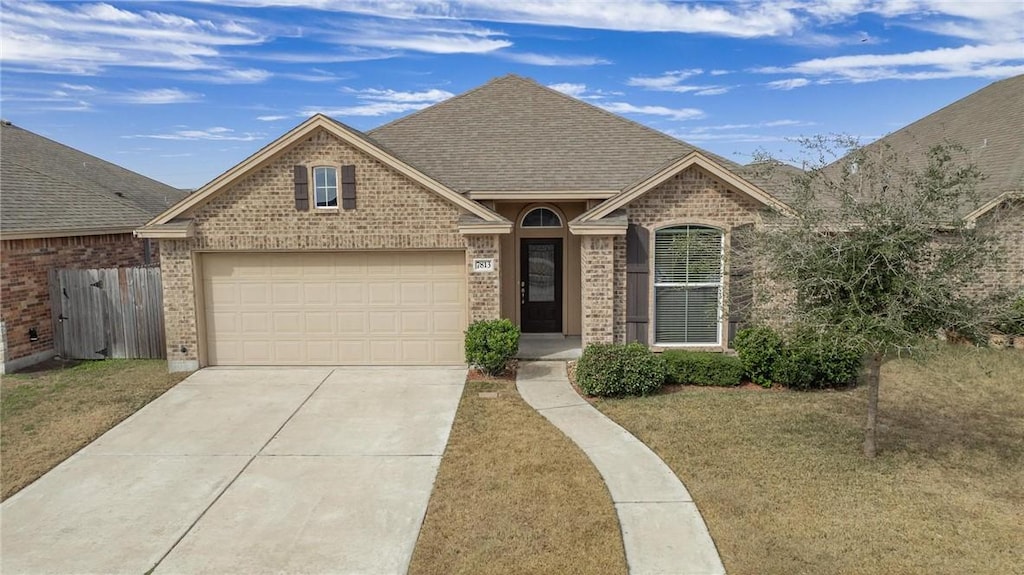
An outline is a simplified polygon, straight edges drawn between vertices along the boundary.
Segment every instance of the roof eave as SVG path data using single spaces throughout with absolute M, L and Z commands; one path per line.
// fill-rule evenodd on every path
M 165 224 L 149 225 L 134 231 L 135 236 L 140 238 L 149 239 L 167 240 L 174 239 L 188 239 L 195 236 L 195 223 L 190 219 L 184 226 L 177 222 Z
M 134 227 L 112 227 L 110 228 L 88 228 L 76 229 L 70 228 L 64 229 L 42 230 L 26 230 L 6 231 L 0 232 L 0 240 L 4 241 L 9 240 L 39 239 L 50 238 L 84 236 L 132 234 L 135 229 Z

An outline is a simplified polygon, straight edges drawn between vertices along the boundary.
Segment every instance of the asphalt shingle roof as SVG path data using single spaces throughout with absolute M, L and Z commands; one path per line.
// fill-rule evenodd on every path
M 672 160 L 698 149 L 691 145 L 519 76 L 507 75 L 493 80 L 475 89 L 370 131 L 368 136 L 395 154 L 459 192 L 518 191 L 620 190 L 663 167 Z M 700 151 L 730 169 L 739 168 L 736 164 L 707 152 Z
M 185 196 L 185 192 L 3 121 L 0 126 L 0 227 L 3 233 L 44 233 L 50 231 L 65 231 L 139 227 Z
M 913 164 L 924 165 L 929 148 L 944 142 L 956 143 L 965 147 L 985 179 L 977 188 L 980 202 L 984 203 L 1006 192 L 1024 190 L 1024 74 L 996 82 L 910 124 L 880 139 L 868 146 L 888 145 L 895 151 L 907 157 Z

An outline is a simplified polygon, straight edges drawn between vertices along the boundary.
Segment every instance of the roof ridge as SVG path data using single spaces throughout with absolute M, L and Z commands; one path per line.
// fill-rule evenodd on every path
M 417 117 L 422 114 L 438 105 L 445 104 L 461 99 L 501 80 L 512 78 L 526 79 L 514 74 L 511 73 L 492 78 L 484 83 L 452 97 L 435 103 L 376 127 L 366 132 L 369 136 L 374 132 L 403 123 L 407 120 Z

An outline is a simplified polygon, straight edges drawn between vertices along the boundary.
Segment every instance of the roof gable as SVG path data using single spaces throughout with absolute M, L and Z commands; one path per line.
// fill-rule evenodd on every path
M 121 232 L 132 230 L 188 194 L 185 192 L 16 126 L 4 122 L 0 127 L 2 134 L 0 161 L 0 227 L 5 238 Z
M 460 195 L 383 148 L 359 132 L 321 114 L 316 114 L 234 167 L 216 178 L 185 199 L 159 215 L 147 224 L 144 236 L 158 237 L 160 232 L 155 229 L 177 218 L 185 216 L 209 202 L 233 184 L 317 130 L 322 129 L 394 169 L 405 176 L 483 220 L 489 222 L 505 222 L 504 218 L 479 204 Z
M 461 193 L 502 191 L 543 192 L 581 191 L 618 192 L 673 159 L 694 151 L 695 147 L 657 131 L 519 76 L 506 75 L 455 97 L 370 131 L 370 136 Z M 730 168 L 736 167 L 732 162 L 704 153 Z

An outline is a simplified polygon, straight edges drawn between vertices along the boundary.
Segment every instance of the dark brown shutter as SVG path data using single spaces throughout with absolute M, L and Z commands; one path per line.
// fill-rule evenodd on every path
M 753 302 L 753 287 L 754 255 L 751 249 L 754 229 L 753 224 L 746 224 L 733 228 L 730 234 L 730 249 L 728 261 L 729 285 L 728 315 L 729 321 L 729 348 L 736 332 L 748 325 Z
M 306 166 L 300 165 L 294 165 L 294 197 L 296 210 L 305 211 L 309 211 L 308 174 Z
M 341 172 L 341 184 L 342 208 L 346 210 L 355 209 L 356 205 L 356 192 L 355 165 L 343 165 Z
M 626 321 L 626 342 L 633 342 L 648 343 L 648 314 L 650 285 L 649 280 L 649 235 L 646 229 L 633 223 L 628 225 L 626 239 L 627 246 Z

